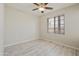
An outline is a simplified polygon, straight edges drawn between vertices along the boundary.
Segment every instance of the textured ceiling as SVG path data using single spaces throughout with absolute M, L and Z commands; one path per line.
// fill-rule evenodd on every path
M 8 4 L 6 5 L 11 6 L 21 10 L 25 12 L 28 12 L 38 16 L 41 15 L 42 15 L 42 14 L 39 10 L 33 11 L 31 10 L 34 9 L 36 6 L 34 4 L 30 3 L 11 3 L 13 4 Z M 44 14 L 55 11 L 56 10 L 67 7 L 75 4 L 71 3 L 49 3 L 48 5 L 49 7 L 53 7 L 55 9 L 51 10 L 45 10 L 45 12 L 43 13 Z

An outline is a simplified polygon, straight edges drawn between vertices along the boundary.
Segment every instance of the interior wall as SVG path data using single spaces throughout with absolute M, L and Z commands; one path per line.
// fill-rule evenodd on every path
M 4 4 L 1 4 L 0 2 L 0 55 L 3 55 L 3 46 L 4 34 Z
M 5 47 L 6 46 L 10 46 L 18 43 L 25 42 L 37 39 L 39 38 L 39 24 L 37 23 L 39 23 L 38 19 L 39 18 L 33 15 L 28 13 L 29 12 L 24 12 L 15 8 L 11 6 L 6 4 L 5 7 L 5 11 L 6 9 L 5 14 L 6 27 L 6 31 L 5 35 L 6 33 L 6 38 L 4 42 Z
M 43 39 L 57 42 L 61 44 L 65 44 L 73 47 L 79 48 L 79 25 L 78 27 L 79 23 L 79 4 L 78 4 L 65 8 L 58 10 L 54 11 L 43 16 L 41 16 L 41 20 L 40 24 L 41 22 L 40 27 L 41 25 L 40 29 L 41 27 L 41 39 Z M 64 13 L 65 17 L 65 34 L 64 35 L 60 34 L 50 33 L 47 32 L 47 18 L 54 17 L 54 16 L 63 15 Z

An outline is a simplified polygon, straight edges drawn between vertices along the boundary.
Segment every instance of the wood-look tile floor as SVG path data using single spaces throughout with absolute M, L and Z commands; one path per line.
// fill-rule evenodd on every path
M 76 53 L 74 49 L 69 48 L 59 45 L 53 43 L 43 40 L 36 40 L 32 41 L 20 44 L 12 46 L 6 47 L 4 50 L 4 55 L 7 56 L 57 56 L 70 55 L 75 55 L 75 53 Z

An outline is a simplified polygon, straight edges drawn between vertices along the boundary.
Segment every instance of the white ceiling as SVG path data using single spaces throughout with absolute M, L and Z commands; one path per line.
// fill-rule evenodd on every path
M 31 13 L 35 15 L 39 15 L 38 16 L 43 14 L 38 10 L 36 11 L 32 11 L 32 8 L 33 10 L 36 6 L 34 4 L 30 3 L 11 3 L 13 4 L 8 4 L 6 5 L 12 6 L 21 10 L 25 12 L 27 12 Z M 48 5 L 49 7 L 53 7 L 55 9 L 51 10 L 45 10 L 44 14 L 55 11 L 56 10 L 67 7 L 75 4 L 73 3 L 49 3 Z

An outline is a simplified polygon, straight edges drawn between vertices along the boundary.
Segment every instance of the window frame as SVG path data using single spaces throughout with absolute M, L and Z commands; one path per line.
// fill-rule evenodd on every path
M 59 15 L 57 16 L 51 17 L 51 18 L 47 18 L 47 32 L 50 33 L 61 34 L 65 34 L 65 20 L 65 16 L 63 15 Z M 53 32 L 49 32 L 49 28 L 50 30 L 49 25 L 49 19 L 53 18 L 54 18 L 54 25 Z M 56 22 L 55 18 L 58 17 L 58 32 L 56 32 L 56 24 L 55 26 Z M 62 19 L 59 18 L 62 16 L 64 17 L 63 21 L 64 19 L 63 23 L 64 22 L 64 24 L 63 24 L 64 26 L 62 30 L 60 26 L 62 25 L 61 22 Z M 63 30 L 63 33 L 60 31 Z

